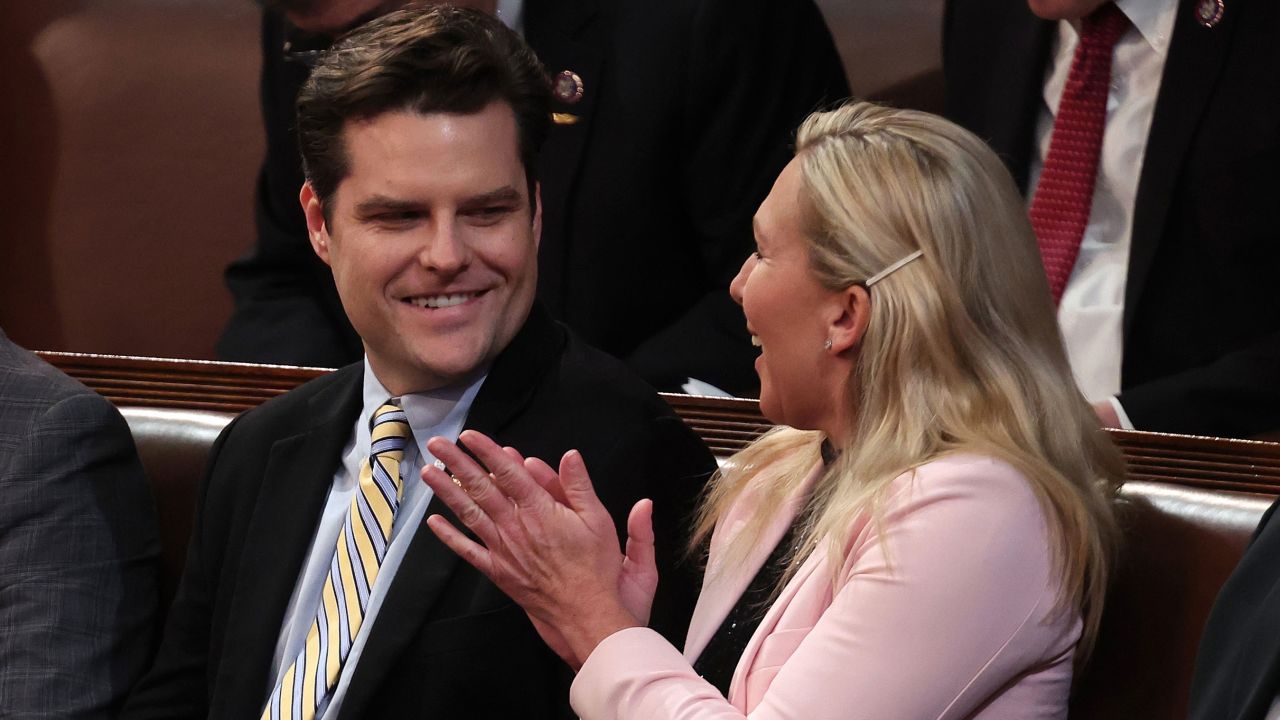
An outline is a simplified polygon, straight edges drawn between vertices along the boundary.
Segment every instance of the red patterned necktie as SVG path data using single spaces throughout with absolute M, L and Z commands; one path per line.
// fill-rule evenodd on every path
M 1128 18 L 1113 3 L 1108 2 L 1083 19 L 1079 39 L 1054 122 L 1049 148 L 1030 209 L 1030 219 L 1036 235 L 1055 304 L 1060 300 L 1077 258 L 1082 237 L 1089 218 L 1106 118 L 1106 111 L 1113 47 L 1129 26 Z

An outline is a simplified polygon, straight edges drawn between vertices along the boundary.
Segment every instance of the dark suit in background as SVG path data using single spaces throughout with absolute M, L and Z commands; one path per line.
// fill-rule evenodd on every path
M 1273 88 L 1280 71 L 1280 4 L 1269 0 L 1227 0 L 1222 21 L 1210 29 L 1195 21 L 1196 0 L 1180 0 L 1136 195 L 1124 308 L 1120 401 L 1137 429 L 1244 437 L 1280 428 L 1280 293 L 1276 292 L 1280 260 L 1280 225 L 1275 214 L 1280 188 L 1280 95 Z M 1026 190 L 1054 24 L 1034 17 L 1022 0 L 950 0 L 945 11 L 944 54 L 948 115 L 986 140 L 1003 156 L 1021 187 Z
M 142 671 L 153 647 L 159 549 L 152 499 L 126 422 L 108 401 L 12 343 L 0 331 L 0 718 L 111 718 Z
M 239 417 L 219 438 L 203 489 L 188 558 L 157 663 L 131 699 L 125 718 L 257 718 L 271 690 L 270 667 L 282 622 L 344 446 L 361 409 L 362 365 L 355 365 L 310 383 Z M 654 498 L 661 580 L 651 625 L 681 644 L 697 592 L 697 573 L 681 558 L 695 496 L 715 464 L 709 452 L 677 416 L 621 363 L 582 344 L 536 306 L 522 330 L 495 361 L 464 425 L 554 464 L 568 448 L 580 449 L 621 534 L 631 505 L 642 497 Z M 339 717 L 572 718 L 567 695 L 573 673 L 540 640 L 522 610 L 423 527 L 419 527 L 397 572 L 348 687 Z M 451 515 L 434 497 L 427 512 Z
M 523 33 L 552 75 L 568 69 L 582 78 L 583 100 L 553 108 L 575 118 L 552 128 L 538 167 L 545 213 L 539 258 L 539 296 L 550 310 L 593 345 L 624 359 L 660 389 L 677 389 L 689 375 L 741 394 L 754 394 L 759 385 L 741 311 L 727 296 L 727 286 L 752 247 L 751 218 L 789 157 L 794 130 L 810 111 L 849 94 L 842 66 L 819 10 L 810 0 L 663 0 L 659 2 L 619 2 L 615 0 L 526 0 Z M 283 59 L 284 21 L 273 13 L 264 17 L 262 98 L 268 153 L 257 188 L 257 246 L 227 270 L 226 280 L 236 300 L 236 311 L 218 346 L 224 359 L 339 366 L 359 358 L 361 344 L 343 314 L 329 271 L 311 252 L 297 198 L 302 182 L 294 131 L 294 100 L 307 68 Z

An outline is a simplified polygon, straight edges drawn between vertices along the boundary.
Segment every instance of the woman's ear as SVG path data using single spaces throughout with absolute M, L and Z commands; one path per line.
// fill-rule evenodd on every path
M 870 298 L 867 289 L 860 285 L 853 285 L 835 294 L 832 319 L 828 328 L 829 352 L 838 355 L 856 348 L 868 328 L 870 317 Z

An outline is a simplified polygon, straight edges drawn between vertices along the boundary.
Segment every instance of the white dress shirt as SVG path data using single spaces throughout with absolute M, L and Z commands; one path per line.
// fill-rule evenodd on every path
M 400 464 L 403 494 L 393 522 L 391 540 L 370 595 L 365 614 L 333 692 L 320 706 L 316 718 L 323 717 L 330 709 L 336 715 L 339 710 L 354 668 L 358 663 L 371 628 L 407 549 L 423 520 L 433 493 L 419 478 L 425 463 L 436 461 L 424 448 L 425 441 L 436 435 L 457 439 L 473 401 L 484 380 L 483 374 L 468 385 L 403 396 L 399 399 L 413 433 Z M 272 689 L 278 684 L 303 646 L 319 606 L 320 598 L 345 518 L 357 487 L 360 468 L 367 461 L 371 444 L 369 421 L 374 411 L 392 397 L 374 375 L 366 358 L 364 364 L 363 407 L 345 447 L 300 577 L 289 602 L 271 666 Z
M 1110 399 L 1125 427 L 1133 427 L 1114 396 L 1120 392 L 1124 300 L 1135 198 L 1147 140 L 1177 11 L 1177 0 L 1117 0 L 1116 5 L 1130 20 L 1131 26 L 1115 46 L 1103 141 L 1089 220 L 1082 239 L 1079 254 L 1059 306 L 1058 317 L 1077 384 L 1090 403 Z M 1053 124 L 1078 40 L 1078 24 L 1060 20 L 1052 57 L 1044 83 L 1043 102 L 1037 126 L 1037 154 L 1032 163 L 1028 198 L 1032 197 L 1051 142 Z

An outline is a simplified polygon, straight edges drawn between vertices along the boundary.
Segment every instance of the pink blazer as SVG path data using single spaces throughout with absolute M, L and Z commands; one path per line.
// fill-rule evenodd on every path
M 711 541 L 707 573 L 682 654 L 651 630 L 636 627 L 610 635 L 591 653 L 572 686 L 571 704 L 584 720 L 618 719 L 641 720 L 728 718 L 815 720 L 1018 719 L 1065 718 L 1072 673 L 1072 657 L 1081 627 L 1078 611 L 1057 611 L 1058 596 L 1043 513 L 1026 478 L 1005 462 L 982 456 L 957 455 L 929 463 L 894 480 L 879 533 L 864 516 L 852 526 L 847 560 L 837 569 L 821 547 L 803 564 L 767 612 L 738 663 L 727 700 L 690 668 L 791 522 L 797 509 L 795 498 L 780 510 L 747 561 L 731 568 L 723 561 L 724 549 L 754 507 L 750 487 L 720 521 Z M 753 483 L 771 481 L 767 468 Z

